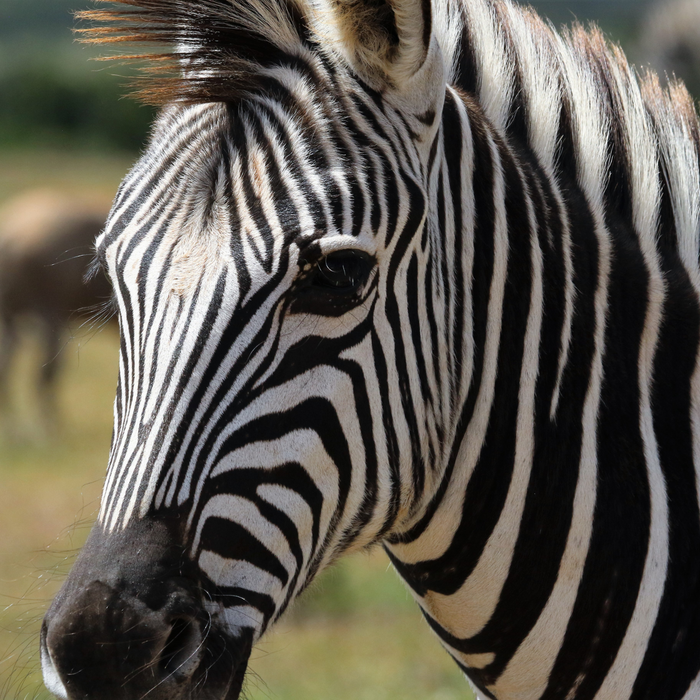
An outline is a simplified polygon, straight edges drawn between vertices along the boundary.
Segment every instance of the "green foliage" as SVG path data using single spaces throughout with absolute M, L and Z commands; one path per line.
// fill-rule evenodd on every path
M 63 71 L 44 61 L 18 66 L 0 75 L 0 146 L 32 146 L 87 147 L 135 150 L 142 146 L 153 118 L 153 110 L 139 105 L 131 100 L 122 98 L 124 80 L 103 72 L 93 72 L 79 78 L 68 71 Z
M 87 7 L 90 3 L 78 0 L 3 0 L 0 4 L 0 38 L 13 37 L 20 33 L 34 34 L 39 33 L 57 36 L 69 33 L 72 22 L 72 11 Z
M 95 5 L 87 0 L 0 0 L 0 148 L 14 147 L 103 149 L 136 151 L 144 144 L 155 110 L 140 105 L 125 97 L 127 79 L 113 73 L 130 73 L 125 68 L 115 65 L 103 66 L 89 60 L 103 52 L 75 43 L 72 33 L 75 23 L 72 13 Z
M 378 547 L 371 554 L 366 552 L 341 559 L 323 573 L 301 597 L 291 610 L 291 619 L 299 622 L 319 619 L 326 620 L 340 620 L 356 614 L 359 609 L 370 614 L 381 614 L 390 611 L 402 614 L 412 614 L 417 612 L 417 606 L 408 590 Z

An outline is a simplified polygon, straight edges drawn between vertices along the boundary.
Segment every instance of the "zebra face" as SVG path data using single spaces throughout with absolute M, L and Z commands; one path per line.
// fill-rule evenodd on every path
M 398 516 L 397 497 L 391 498 L 391 471 L 399 468 L 383 437 L 372 433 L 382 414 L 382 394 L 373 388 L 374 343 L 390 342 L 392 331 L 387 310 L 386 235 L 377 235 L 369 205 L 358 215 L 342 153 L 328 153 L 326 164 L 314 167 L 321 187 L 312 203 L 302 186 L 310 187 L 312 162 L 295 171 L 270 148 L 277 134 L 260 112 L 245 106 L 237 112 L 211 106 L 167 114 L 152 148 L 161 154 L 186 125 L 195 123 L 197 130 L 178 151 L 173 170 L 159 173 L 153 189 L 172 193 L 140 201 L 143 184 L 139 165 L 125 184 L 99 247 L 114 284 L 123 336 L 114 443 L 100 519 L 107 533 L 127 528 L 134 518 L 172 517 L 183 521 L 183 544 L 214 596 L 225 590 L 231 597 L 221 613 L 234 636 L 251 627 L 259 635 L 318 570 L 346 549 L 372 543 Z M 426 217 L 423 184 L 413 178 L 410 206 L 394 236 L 416 240 Z M 318 152 L 323 146 L 294 134 L 297 151 Z M 208 154 L 200 167 L 190 167 L 201 153 Z M 393 502 L 392 513 L 376 504 Z M 381 184 L 398 188 L 396 178 Z
M 357 79 L 318 59 L 311 68 L 272 67 L 265 75 L 272 88 L 233 103 L 167 108 L 156 126 L 149 149 L 124 182 L 96 250 L 112 281 L 122 336 L 113 443 L 98 522 L 69 579 L 46 617 L 41 652 L 47 686 L 60 697 L 238 698 L 251 646 L 322 569 L 344 552 L 378 542 L 412 515 L 407 480 L 424 447 L 405 420 L 388 419 L 388 403 L 410 401 L 410 389 L 398 377 L 418 376 L 407 369 L 416 358 L 396 350 L 412 327 L 408 318 L 427 268 L 428 158 L 437 129 L 444 81 L 408 113 L 405 99 L 387 100 Z M 432 83 L 442 75 L 440 51 L 434 46 L 425 80 Z

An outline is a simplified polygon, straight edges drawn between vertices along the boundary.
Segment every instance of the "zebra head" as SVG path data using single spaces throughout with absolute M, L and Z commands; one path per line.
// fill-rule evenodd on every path
M 61 698 L 238 698 L 251 646 L 321 570 L 345 551 L 365 547 L 409 526 L 431 477 L 423 466 L 440 459 L 438 439 L 450 434 L 454 385 L 443 386 L 452 360 L 444 346 L 429 367 L 420 364 L 416 346 L 427 329 L 444 338 L 446 319 L 437 307 L 424 319 L 417 316 L 427 277 L 443 275 L 430 253 L 439 218 L 430 203 L 445 88 L 445 64 L 434 32 L 429 1 L 335 2 L 319 7 L 272 0 L 143 0 L 106 15 L 128 39 L 169 42 L 181 75 L 153 87 L 170 99 L 154 129 L 148 149 L 122 184 L 104 232 L 97 241 L 98 258 L 111 278 L 121 326 L 121 350 L 113 442 L 98 522 L 43 624 L 42 657 L 46 686 Z

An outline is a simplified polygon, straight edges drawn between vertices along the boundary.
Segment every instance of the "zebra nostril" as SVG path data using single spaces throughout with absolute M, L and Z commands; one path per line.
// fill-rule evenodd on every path
M 178 617 L 171 621 L 171 629 L 159 657 L 158 663 L 161 674 L 165 677 L 173 676 L 179 678 L 183 678 L 191 676 L 199 665 L 203 640 L 199 625 L 195 619 L 183 617 Z

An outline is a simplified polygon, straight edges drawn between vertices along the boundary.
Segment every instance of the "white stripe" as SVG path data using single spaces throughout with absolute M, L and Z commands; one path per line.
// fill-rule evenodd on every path
M 479 101 L 486 115 L 501 132 L 505 131 L 514 91 L 514 63 L 509 54 L 509 48 L 497 24 L 492 3 L 481 0 L 472 0 L 463 4 L 465 15 L 465 24 L 470 33 L 470 41 L 474 47 L 474 52 L 478 66 L 477 71 L 479 82 Z
M 700 673 L 698 673 L 685 695 L 683 696 L 682 700 L 700 700 Z
M 277 577 L 247 561 L 242 560 L 225 558 L 210 550 L 203 550 L 199 555 L 198 564 L 201 569 L 212 581 L 215 585 L 233 588 L 238 587 L 250 591 L 268 595 L 278 601 L 284 591 L 283 583 Z

